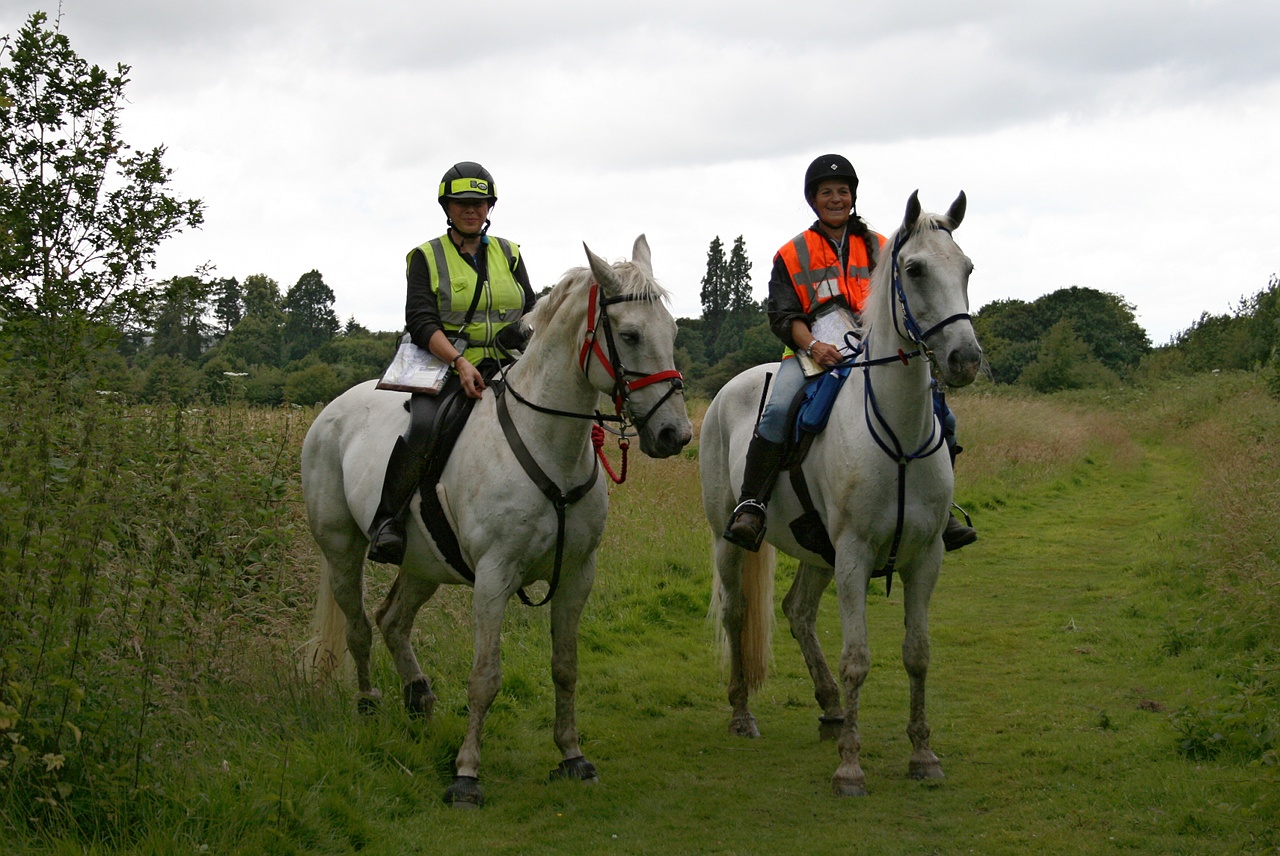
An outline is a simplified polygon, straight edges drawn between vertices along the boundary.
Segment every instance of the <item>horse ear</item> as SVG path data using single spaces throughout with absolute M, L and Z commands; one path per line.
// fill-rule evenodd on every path
M 611 267 L 605 260 L 594 254 L 584 242 L 583 246 L 587 256 L 590 268 L 596 281 L 605 292 L 618 290 L 618 284 Z
M 967 197 L 962 189 L 958 196 L 948 210 L 947 215 L 951 222 L 951 226 L 952 230 L 957 229 L 963 220 L 966 211 L 967 203 Z
M 921 213 L 921 205 L 918 198 L 918 189 L 911 194 L 908 201 L 903 223 L 903 230 L 906 234 L 912 231 Z
M 648 275 L 651 279 L 653 276 L 650 249 L 645 236 L 642 232 L 637 238 L 634 244 L 632 254 L 632 262 Z

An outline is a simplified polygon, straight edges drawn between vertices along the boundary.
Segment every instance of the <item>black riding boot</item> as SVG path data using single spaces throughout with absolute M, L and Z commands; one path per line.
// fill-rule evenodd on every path
M 746 454 L 745 469 L 739 503 L 733 512 L 722 536 L 731 543 L 753 552 L 758 551 L 765 535 L 767 502 L 779 472 L 784 445 L 769 441 L 757 435 L 753 435 Z
M 405 522 L 410 501 L 421 477 L 423 466 L 423 458 L 414 452 L 402 436 L 396 439 L 389 461 L 379 504 L 369 531 L 371 544 L 367 555 L 370 561 L 399 565 L 403 562 L 405 551 Z
M 978 537 L 976 529 L 962 522 L 953 515 L 949 515 L 943 535 L 944 549 L 949 552 L 959 549 L 976 541 Z M 954 429 L 944 432 L 953 472 L 957 455 L 964 449 L 955 442 Z

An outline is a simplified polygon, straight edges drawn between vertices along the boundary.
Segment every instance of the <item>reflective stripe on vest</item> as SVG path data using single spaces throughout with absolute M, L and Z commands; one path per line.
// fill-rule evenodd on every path
M 525 291 L 511 271 L 519 257 L 519 245 L 502 238 L 490 237 L 486 242 L 488 282 L 469 325 L 463 326 L 478 285 L 478 272 L 464 259 L 450 240 L 441 237 L 430 240 L 408 254 L 410 263 L 414 252 L 422 252 L 429 269 L 432 287 L 436 294 L 438 313 L 447 334 L 465 333 L 470 343 L 464 354 L 468 362 L 476 363 L 485 356 L 501 358 L 492 341 L 499 330 L 523 317 Z
M 810 228 L 779 250 L 803 310 L 809 314 L 820 304 L 841 295 L 855 311 L 860 311 L 865 300 L 870 283 L 871 266 L 864 240 L 856 237 L 848 242 L 849 255 L 847 267 L 842 275 L 839 258 L 830 241 Z M 886 239 L 877 234 L 877 239 L 882 247 Z

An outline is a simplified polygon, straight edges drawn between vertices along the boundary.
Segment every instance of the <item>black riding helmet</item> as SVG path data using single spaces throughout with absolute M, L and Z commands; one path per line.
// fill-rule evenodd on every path
M 447 199 L 472 199 L 476 198 L 487 199 L 491 206 L 496 205 L 497 197 L 495 184 L 490 173 L 477 162 L 459 162 L 450 168 L 441 179 L 438 191 L 438 200 L 443 208 Z
M 825 154 L 815 159 L 809 166 L 805 175 L 804 192 L 805 198 L 811 207 L 817 185 L 824 180 L 837 178 L 847 180 L 856 207 L 858 177 L 851 163 L 843 156 L 836 154 Z

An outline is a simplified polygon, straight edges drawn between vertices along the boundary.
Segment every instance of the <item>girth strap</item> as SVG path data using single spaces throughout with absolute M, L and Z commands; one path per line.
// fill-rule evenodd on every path
M 500 424 L 510 447 L 527 475 L 552 504 L 556 511 L 557 525 L 555 560 L 548 591 L 541 601 L 534 604 L 521 587 L 517 593 L 522 601 L 528 606 L 541 606 L 550 601 L 557 588 L 562 566 L 566 527 L 566 508 L 580 500 L 593 488 L 598 477 L 599 466 L 597 459 L 593 456 L 593 470 L 587 481 L 571 489 L 566 494 L 545 473 L 537 463 L 520 437 L 510 415 L 505 395 L 498 395 L 496 406 Z

